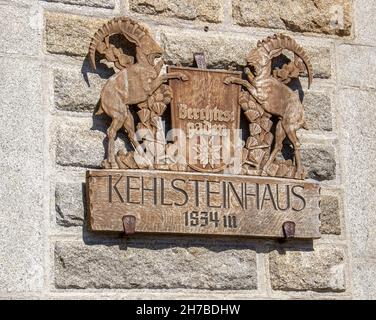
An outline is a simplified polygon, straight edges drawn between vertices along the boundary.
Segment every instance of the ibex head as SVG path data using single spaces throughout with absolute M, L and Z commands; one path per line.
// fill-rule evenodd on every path
M 121 18 L 115 18 L 103 25 L 95 34 L 90 44 L 89 51 L 89 57 L 91 65 L 96 70 L 95 55 L 96 51 L 102 54 L 110 47 L 109 37 L 116 34 L 121 34 L 130 42 L 136 46 L 136 51 L 139 56 L 138 58 L 145 58 L 153 66 L 155 59 L 161 56 L 163 52 L 163 50 L 155 41 L 151 36 L 147 28 L 127 17 L 123 17 Z
M 259 48 L 258 48 L 251 50 L 251 51 L 247 57 L 247 64 L 253 67 L 255 75 L 257 76 L 261 74 L 262 71 L 267 65 L 270 61 L 269 55 L 264 51 L 263 50 L 259 50 Z
M 137 47 L 140 53 L 146 56 L 147 60 L 150 64 L 154 66 L 156 58 L 160 58 L 162 55 L 164 51 L 152 37 L 148 34 L 146 34 L 141 40 L 139 46 Z
M 293 39 L 287 36 L 281 34 L 279 35 L 275 35 L 264 40 L 258 42 L 257 47 L 250 52 L 247 58 L 247 63 L 254 67 L 256 75 L 260 74 L 263 68 L 274 58 L 280 55 L 284 49 L 291 51 L 302 60 L 307 70 L 308 76 L 308 88 L 311 84 L 313 79 L 313 70 L 312 65 L 304 49 Z

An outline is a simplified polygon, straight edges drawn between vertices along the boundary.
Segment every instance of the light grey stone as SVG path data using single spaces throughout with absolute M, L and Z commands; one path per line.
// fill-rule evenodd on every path
M 307 53 L 308 56 L 312 64 L 314 77 L 326 79 L 331 78 L 332 74 L 331 54 L 331 49 L 327 47 L 317 47 L 309 46 L 302 44 Z
M 309 146 L 305 147 L 304 144 L 301 151 L 302 156 L 302 160 L 303 164 L 307 170 L 309 178 L 314 179 L 320 181 L 327 180 L 331 180 L 335 179 L 336 173 L 336 164 L 334 148 L 330 147 L 317 147 Z
M 105 8 L 113 9 L 114 7 L 114 0 L 45 0 L 43 1 L 50 2 L 61 3 L 75 5 L 92 7 Z
M 310 130 L 317 130 L 332 131 L 333 128 L 332 123 L 332 117 L 331 98 L 327 93 L 323 92 L 306 91 L 304 97 L 303 102 L 305 113 L 306 121 Z
M 355 10 L 355 17 L 356 21 L 355 28 L 355 36 L 356 41 L 368 45 L 376 45 L 376 34 L 374 26 L 376 25 L 376 14 L 375 16 L 376 8 L 376 2 L 372 0 L 358 0 L 354 2 Z
M 345 254 L 342 249 L 326 248 L 315 248 L 315 251 L 295 251 L 289 250 L 279 252 L 275 250 L 269 254 L 269 263 L 271 282 L 273 290 L 298 291 L 317 291 L 321 292 L 326 291 L 338 292 L 345 291 L 346 287 L 345 274 L 345 262 L 344 260 Z
M 78 112 L 87 111 L 93 112 L 97 106 L 102 88 L 107 79 L 100 76 L 96 73 L 88 73 L 84 74 L 78 70 L 70 69 L 72 70 L 55 70 L 54 75 L 54 82 L 55 104 L 57 109 L 68 111 L 74 111 Z M 85 78 L 87 75 L 87 82 Z
M 56 160 L 57 164 L 65 166 L 76 166 L 94 168 L 100 167 L 101 162 L 104 158 L 104 151 L 103 142 L 106 136 L 105 131 L 106 129 L 103 120 L 99 121 L 97 130 L 91 130 L 93 123 L 93 119 L 80 118 L 75 119 L 62 119 L 57 126 L 58 127 L 56 133 L 57 136 L 56 141 Z
M 34 56 L 38 54 L 41 46 L 41 35 L 42 31 L 41 28 L 43 18 L 40 11 L 34 6 L 30 7 L 26 6 L 22 6 L 10 5 L 0 1 L 0 10 L 1 26 L 2 24 L 0 35 L 0 53 L 15 54 L 25 56 Z M 34 2 L 30 2 L 32 5 Z
M 210 247 L 178 247 L 171 244 L 167 246 L 160 246 L 153 244 L 132 247 L 131 243 L 126 247 L 116 245 L 86 245 L 75 242 L 57 242 L 55 248 L 55 283 L 57 288 L 125 288 L 171 289 L 175 288 L 225 290 L 257 289 L 256 260 L 256 253 L 250 249 L 230 249 L 218 246 Z
M 189 66 L 193 64 L 193 54 L 197 52 L 204 52 L 206 62 L 209 68 L 227 68 L 230 64 L 245 65 L 245 59 L 247 54 L 251 48 L 256 46 L 256 41 L 243 37 L 239 37 L 233 36 L 229 37 L 218 34 L 209 34 L 201 32 L 191 32 L 183 31 L 178 33 L 170 30 L 163 30 L 161 35 L 162 46 L 165 50 L 164 58 L 167 63 L 180 63 L 184 66 Z
M 49 53 L 63 54 L 71 56 L 85 57 L 87 55 L 89 46 L 91 39 L 95 33 L 108 19 L 103 19 L 59 13 L 51 12 L 45 12 L 45 34 L 46 48 Z
M 339 57 L 338 60 L 340 63 L 338 77 L 341 84 L 347 86 L 351 86 L 376 89 L 376 78 L 373 76 L 376 72 L 376 64 L 374 60 L 376 53 L 376 47 L 356 46 L 343 44 L 339 46 L 338 53 Z
M 363 91 L 355 89 L 343 89 L 339 91 L 339 104 L 341 111 L 339 115 L 341 125 L 339 133 L 342 153 L 343 154 L 342 165 L 346 174 L 344 181 L 344 195 L 347 221 L 346 222 L 351 235 L 351 244 L 353 256 L 359 258 L 365 256 L 376 259 L 376 204 L 375 197 L 376 175 L 374 162 L 376 158 L 375 125 L 376 121 L 376 111 L 375 107 L 376 95 L 375 91 Z
M 311 32 L 329 34 L 333 34 L 341 36 L 346 36 L 350 35 L 352 22 L 351 11 L 352 8 L 350 0 L 328 0 L 324 1 L 318 0 L 284 0 L 254 1 L 232 0 L 232 11 L 235 22 L 241 25 L 277 29 L 285 29 L 297 32 Z
M 84 223 L 85 204 L 86 202 L 85 189 L 84 184 L 76 183 L 57 183 L 55 191 L 55 202 L 56 218 L 57 224 L 63 226 L 67 227 L 76 226 L 82 226 Z
M 376 300 L 376 263 L 375 259 L 360 258 L 362 259 L 354 259 L 352 268 L 353 286 L 353 298 L 359 300 Z
M 56 140 L 56 163 L 63 166 L 74 166 L 90 168 L 99 168 L 105 155 L 105 146 L 107 146 L 106 137 L 106 132 L 110 123 L 109 119 L 102 117 L 94 117 L 94 119 L 88 118 L 65 118 L 57 119 Z M 117 150 L 125 148 L 125 134 L 119 132 L 118 137 L 116 140 L 116 146 Z
M 321 210 L 320 219 L 321 222 L 320 231 L 323 234 L 330 234 L 339 235 L 341 234 L 340 215 L 340 208 L 339 199 L 337 196 L 325 195 L 320 196 L 320 206 Z
M 242 36 L 238 36 L 234 34 L 230 36 L 226 36 L 222 34 L 210 34 L 202 32 L 186 31 L 177 32 L 170 30 L 163 30 L 161 33 L 161 41 L 162 46 L 165 50 L 164 58 L 167 63 L 180 63 L 184 66 L 188 66 L 193 65 L 193 54 L 197 52 L 204 52 L 207 64 L 209 68 L 228 68 L 229 65 L 245 66 L 247 56 L 251 49 L 256 47 L 258 41 Z M 330 78 L 331 74 L 331 67 L 330 48 L 326 47 L 319 47 L 305 46 L 307 53 L 311 60 L 313 67 L 315 77 L 324 78 Z
M 0 292 L 36 292 L 43 290 L 44 280 L 44 245 L 45 229 L 43 204 L 45 185 L 44 142 L 44 129 L 43 110 L 41 106 L 41 65 L 33 59 L 0 56 L 0 119 L 1 123 L 0 146 L 1 165 L 0 170 L 1 181 L 0 190 L 0 231 Z M 19 41 L 18 35 L 10 36 L 13 41 Z M 0 16 L 4 17 L 5 12 L 0 11 Z
M 222 1 L 218 0 L 208 0 L 204 1 L 200 0 L 129 0 L 129 5 L 131 10 L 139 13 L 151 15 L 157 15 L 160 17 L 174 17 L 186 20 L 199 20 L 216 23 L 223 21 L 223 10 Z

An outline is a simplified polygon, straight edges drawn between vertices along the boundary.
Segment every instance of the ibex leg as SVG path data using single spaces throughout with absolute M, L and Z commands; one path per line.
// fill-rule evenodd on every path
M 116 135 L 119 129 L 123 126 L 124 120 L 124 118 L 120 118 L 116 117 L 118 118 L 113 118 L 113 120 L 108 130 L 107 129 L 108 145 L 108 164 L 110 168 L 118 168 L 118 166 L 115 159 L 115 141 Z
M 183 81 L 187 81 L 188 79 L 188 77 L 182 73 L 176 72 L 172 72 L 174 73 L 170 73 L 159 76 L 158 78 L 154 80 L 154 82 L 150 91 L 150 94 L 152 94 L 165 82 L 170 79 L 180 79 Z
M 276 132 L 275 134 L 276 136 L 274 148 L 267 162 L 264 166 L 263 169 L 263 173 L 266 174 L 269 167 L 272 164 L 276 157 L 278 153 L 282 150 L 283 144 L 283 142 L 286 136 L 286 134 L 282 125 L 281 121 L 278 121 L 276 128 Z
M 287 136 L 293 145 L 294 147 L 294 151 L 296 166 L 296 171 L 295 178 L 298 179 L 302 179 L 303 174 L 300 149 L 301 145 L 298 139 L 296 134 L 296 130 L 287 125 L 285 129 Z
M 134 120 L 133 116 L 129 109 L 128 108 L 127 112 L 123 127 L 124 127 L 124 129 L 127 133 L 129 139 L 132 145 L 137 152 L 141 155 L 144 153 L 142 148 L 140 144 L 138 143 L 135 131 Z
M 257 91 L 255 87 L 251 85 L 251 83 L 245 80 L 233 77 L 226 77 L 224 81 L 225 84 L 229 84 L 231 83 L 240 85 L 247 89 L 247 90 L 258 103 L 261 103 L 259 102 L 257 97 L 258 95 Z

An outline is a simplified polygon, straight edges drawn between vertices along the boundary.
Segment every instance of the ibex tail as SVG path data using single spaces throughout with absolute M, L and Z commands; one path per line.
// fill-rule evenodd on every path
M 308 130 L 309 130 L 309 127 L 307 123 L 306 122 L 305 120 L 302 126 L 303 129 Z
M 104 111 L 102 107 L 102 103 L 100 101 L 98 109 L 95 114 L 96 115 L 100 115 L 104 113 Z

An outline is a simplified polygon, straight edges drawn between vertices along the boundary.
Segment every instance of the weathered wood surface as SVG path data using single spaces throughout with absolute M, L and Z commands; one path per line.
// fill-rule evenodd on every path
M 136 218 L 135 231 L 141 233 L 159 233 L 216 235 L 284 238 L 283 225 L 287 220 L 295 223 L 295 238 L 320 238 L 319 225 L 319 184 L 304 181 L 262 177 L 158 171 L 130 170 L 89 170 L 87 174 L 87 192 L 89 208 L 89 225 L 92 231 L 102 231 L 123 232 L 123 216 L 133 214 Z
M 170 66 L 167 73 L 186 75 L 189 81 L 181 81 L 178 79 L 170 79 L 169 84 L 173 93 L 173 98 L 171 102 L 171 111 L 172 127 L 182 132 L 186 139 L 184 145 L 186 150 L 185 155 L 189 166 L 193 171 L 208 172 L 220 172 L 224 170 L 232 157 L 233 159 L 236 146 L 235 140 L 236 130 L 240 128 L 240 112 L 239 101 L 240 87 L 234 84 L 226 85 L 223 81 L 230 76 L 241 80 L 241 73 L 223 70 L 213 70 Z M 201 157 L 200 152 L 207 156 Z M 214 151 L 217 146 L 217 152 Z

